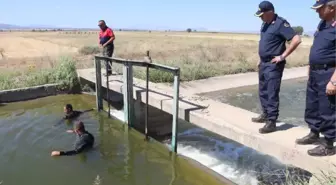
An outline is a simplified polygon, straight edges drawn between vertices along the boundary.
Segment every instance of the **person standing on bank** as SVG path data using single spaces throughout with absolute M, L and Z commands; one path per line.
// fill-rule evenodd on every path
M 264 127 L 258 130 L 261 134 L 270 133 L 276 131 L 276 122 L 278 118 L 279 110 L 279 95 L 282 77 L 286 62 L 286 58 L 294 51 L 301 42 L 301 38 L 290 25 L 287 20 L 277 15 L 272 3 L 268 1 L 262 1 L 259 5 L 259 9 L 254 16 L 260 17 L 263 22 L 261 29 L 261 37 L 259 43 L 259 51 L 260 61 L 258 62 L 259 78 L 259 97 L 263 113 L 256 118 L 252 118 L 252 122 L 263 123 L 267 122 Z M 286 50 L 286 41 L 291 41 L 288 48 Z
M 112 57 L 114 50 L 114 44 L 115 36 L 113 30 L 107 26 L 105 21 L 104 20 L 100 20 L 98 23 L 99 28 L 101 29 L 99 33 L 99 46 L 103 48 L 103 52 L 102 55 L 108 57 Z M 111 61 L 107 62 L 106 63 L 106 67 L 108 71 L 109 72 L 105 75 L 112 75 L 112 71 L 111 67 L 112 63 Z
M 318 143 L 320 133 L 324 135 L 326 142 L 322 142 L 315 148 L 308 150 L 308 154 L 312 156 L 329 156 L 335 154 L 335 149 L 333 148 L 333 144 L 336 137 L 336 110 L 335 106 L 336 102 L 336 56 L 336 23 L 335 19 L 336 5 L 336 0 L 319 0 L 314 4 L 312 8 L 315 9 L 321 19 L 314 37 L 314 41 L 310 51 L 309 62 L 309 77 L 307 85 L 305 119 L 308 124 L 311 131 L 307 136 L 296 140 L 297 144 L 305 145 Z

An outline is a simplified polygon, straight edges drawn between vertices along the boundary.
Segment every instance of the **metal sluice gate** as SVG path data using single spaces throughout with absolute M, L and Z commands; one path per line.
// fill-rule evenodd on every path
M 179 104 L 180 68 L 176 68 L 155 63 L 151 63 L 149 55 L 149 51 L 147 51 L 147 55 L 148 61 L 144 61 L 130 60 L 120 58 L 97 56 L 95 56 L 94 60 L 96 76 L 96 102 L 97 110 L 99 111 L 103 110 L 102 82 L 102 78 L 101 69 L 102 63 L 110 65 L 112 72 L 113 70 L 112 66 L 108 62 L 122 64 L 123 68 L 123 84 L 122 89 L 124 108 L 124 120 L 126 124 L 130 127 L 132 127 L 135 120 L 134 119 L 135 112 L 134 108 L 133 91 L 133 67 L 146 67 L 146 86 L 145 119 L 145 135 L 148 139 L 148 115 L 149 81 L 149 68 L 154 69 L 171 73 L 174 77 L 174 83 L 173 87 L 174 89 L 172 111 L 173 118 L 172 121 L 172 128 L 171 149 L 173 152 L 177 152 L 177 131 Z M 107 87 L 106 97 L 108 104 L 108 116 L 110 117 L 111 111 L 110 113 L 109 88 L 109 75 L 106 75 L 106 89 Z M 106 74 L 108 73 L 108 69 L 106 66 Z

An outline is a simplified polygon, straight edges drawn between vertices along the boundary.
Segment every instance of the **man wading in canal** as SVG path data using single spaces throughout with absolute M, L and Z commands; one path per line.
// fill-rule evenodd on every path
M 309 77 L 307 85 L 305 119 L 311 131 L 308 135 L 296 141 L 297 144 L 305 145 L 318 143 L 320 133 L 325 136 L 325 141 L 321 143 L 315 148 L 308 150 L 308 154 L 314 156 L 329 156 L 335 154 L 335 150 L 333 147 L 336 135 L 336 82 L 336 45 L 336 22 L 335 18 L 336 10 L 336 0 L 319 0 L 314 4 L 312 8 L 315 9 L 321 19 L 314 37 L 314 41 L 310 51 L 309 62 Z
M 67 132 L 71 133 L 75 133 L 77 136 L 75 144 L 75 148 L 74 150 L 66 151 L 53 151 L 51 154 L 51 156 L 56 156 L 73 155 L 78 154 L 88 149 L 92 148 L 92 147 L 94 143 L 94 137 L 92 134 L 85 130 L 85 126 L 84 126 L 83 122 L 80 121 L 76 123 L 74 130 L 68 130 Z
M 263 113 L 257 118 L 252 118 L 253 122 L 263 123 L 266 122 L 265 126 L 258 131 L 261 133 L 268 133 L 276 131 L 276 122 L 278 118 L 279 96 L 281 81 L 286 62 L 286 58 L 294 51 L 301 42 L 301 38 L 296 33 L 287 21 L 283 18 L 275 14 L 274 7 L 272 3 L 268 1 L 264 1 L 259 4 L 259 9 L 254 16 L 260 17 L 263 22 L 261 29 L 261 37 L 259 43 L 259 51 L 260 61 L 258 62 L 259 78 L 259 96 Z M 286 50 L 286 41 L 291 41 L 289 46 Z

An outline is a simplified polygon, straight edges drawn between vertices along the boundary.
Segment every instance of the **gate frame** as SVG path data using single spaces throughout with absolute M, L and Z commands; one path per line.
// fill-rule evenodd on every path
M 171 146 L 171 150 L 176 153 L 177 151 L 177 141 L 178 123 L 179 101 L 180 72 L 180 68 L 172 67 L 145 61 L 133 60 L 129 60 L 120 58 L 100 56 L 96 55 L 94 58 L 95 71 L 96 77 L 96 101 L 97 111 L 103 110 L 102 85 L 101 63 L 105 61 L 105 65 L 110 65 L 112 70 L 112 65 L 107 62 L 122 64 L 123 66 L 123 90 L 122 88 L 124 107 L 124 115 L 126 124 L 130 127 L 133 127 L 134 117 L 133 82 L 133 66 L 142 67 L 146 67 L 146 100 L 145 123 L 145 135 L 148 139 L 148 109 L 149 75 L 149 68 L 167 72 L 174 74 L 174 82 L 173 86 L 174 90 L 173 99 L 172 112 L 173 110 L 172 131 Z M 109 77 L 110 76 L 106 75 L 107 98 L 109 101 Z M 110 104 L 108 100 L 108 115 L 110 118 Z M 147 51 L 147 55 L 149 58 L 149 51 Z M 107 72 L 107 66 L 106 68 L 106 74 Z

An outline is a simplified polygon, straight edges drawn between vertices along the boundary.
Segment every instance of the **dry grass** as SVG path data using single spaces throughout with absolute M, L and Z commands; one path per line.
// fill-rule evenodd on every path
M 251 34 L 210 33 L 161 32 L 116 32 L 115 51 L 115 56 L 130 59 L 143 59 L 146 50 L 150 50 L 152 58 L 154 62 L 182 68 L 181 69 L 181 80 L 196 80 L 221 75 L 255 71 L 258 58 L 258 44 L 259 36 Z M 29 59 L 44 56 L 48 56 L 53 57 L 63 53 L 71 54 L 80 57 L 77 51 L 85 46 L 92 47 L 97 45 L 97 35 L 87 32 L 74 33 L 70 32 L 35 33 L 31 32 L 17 32 L 13 33 L 1 33 L 0 36 L 1 41 L 0 46 L 4 48 L 9 59 L 0 65 L 8 67 L 15 66 L 17 62 L 9 62 L 12 60 Z M 308 61 L 309 50 L 312 40 L 304 37 L 302 45 L 288 58 L 288 67 L 305 65 Z M 152 71 L 150 75 L 152 81 L 159 82 L 171 81 L 171 75 Z M 80 59 L 82 65 L 88 67 L 93 67 L 92 61 L 85 57 Z M 136 75 L 139 77 L 145 76 L 143 70 L 136 70 Z M 18 39 L 14 42 L 2 38 L 7 38 Z M 18 66 L 25 66 L 21 64 Z
M 57 60 L 48 60 L 49 67 L 45 68 L 42 68 L 35 65 L 32 65 L 27 68 L 23 69 L 13 69 L 10 71 L 3 71 L 0 75 L 0 90 L 4 90 L 20 88 L 29 87 L 40 85 L 55 83 L 60 84 L 59 88 L 66 90 L 66 89 L 71 90 L 75 90 L 74 88 L 79 87 L 79 83 L 76 70 L 75 61 L 71 58 L 66 57 L 62 57 Z

